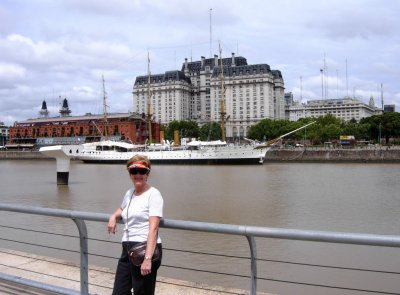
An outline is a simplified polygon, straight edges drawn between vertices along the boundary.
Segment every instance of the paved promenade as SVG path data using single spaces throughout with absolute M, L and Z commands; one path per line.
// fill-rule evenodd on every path
M 27 253 L 4 249 L 0 249 L 0 273 L 21 277 L 28 279 L 79 291 L 80 287 L 80 271 L 79 266 L 62 260 Z M 249 291 L 234 289 L 223 288 L 173 279 L 158 277 L 156 295 L 199 295 L 236 294 L 249 294 Z M 101 267 L 91 266 L 89 272 L 89 290 L 90 294 L 105 295 L 111 294 L 114 277 L 113 270 Z M 21 295 L 19 294 L 38 295 L 52 295 L 56 293 L 43 291 L 29 287 L 25 287 L 13 285 L 0 280 L 0 294 Z M 257 293 L 260 295 L 272 295 L 265 293 Z

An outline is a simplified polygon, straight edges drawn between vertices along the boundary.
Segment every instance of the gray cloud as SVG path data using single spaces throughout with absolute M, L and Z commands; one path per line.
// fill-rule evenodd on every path
M 400 20 L 395 14 L 400 9 L 400 2 L 392 0 L 384 1 L 369 0 L 331 1 L 292 1 L 286 0 L 270 2 L 256 0 L 244 1 L 185 1 L 181 0 L 161 1 L 96 0 L 80 1 L 76 0 L 58 1 L 43 0 L 32 3 L 26 1 L 17 0 L 0 3 L 0 120 L 10 124 L 14 121 L 35 117 L 43 99 L 48 100 L 48 105 L 57 110 L 60 95 L 69 99 L 73 114 L 101 112 L 102 88 L 101 79 L 104 74 L 111 111 L 124 111 L 132 109 L 132 89 L 135 76 L 147 74 L 147 52 L 151 51 L 151 73 L 161 73 L 173 69 L 180 69 L 185 57 L 195 60 L 210 55 L 210 36 L 209 9 L 212 8 L 212 54 L 218 54 L 218 42 L 222 47 L 224 57 L 233 52 L 246 57 L 250 64 L 267 63 L 274 69 L 281 69 L 285 82 L 286 91 L 292 91 L 297 99 L 318 99 L 321 93 L 320 68 L 324 66 L 324 54 L 332 98 L 346 94 L 345 82 L 346 58 L 348 62 L 350 92 L 355 92 L 365 101 L 377 94 L 376 87 L 383 83 L 388 103 L 393 100 L 400 108 L 400 98 L 398 86 L 400 65 L 398 57 L 400 37 L 397 29 L 400 25 Z M 302 79 L 302 93 L 300 93 L 300 75 Z

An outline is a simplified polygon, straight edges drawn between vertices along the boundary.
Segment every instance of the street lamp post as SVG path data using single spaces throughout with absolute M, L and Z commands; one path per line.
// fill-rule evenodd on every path
M 381 123 L 379 123 L 379 145 L 381 145 Z

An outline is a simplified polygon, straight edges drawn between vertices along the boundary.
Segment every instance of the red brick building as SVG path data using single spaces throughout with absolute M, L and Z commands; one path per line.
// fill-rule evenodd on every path
M 107 114 L 107 123 L 103 115 L 95 115 L 89 114 L 82 116 L 47 117 L 17 122 L 9 130 L 9 144 L 35 144 L 40 145 L 63 144 L 70 144 L 96 141 L 107 136 L 109 139 L 120 140 L 140 144 L 144 144 L 148 138 L 148 123 L 143 115 L 135 113 L 121 113 L 117 114 Z M 160 142 L 160 124 L 152 122 L 152 142 Z

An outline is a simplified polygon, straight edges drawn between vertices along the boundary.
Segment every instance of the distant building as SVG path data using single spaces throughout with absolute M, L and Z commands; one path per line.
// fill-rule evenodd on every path
M 109 114 L 105 123 L 103 115 L 92 115 L 44 118 L 32 119 L 16 122 L 13 127 L 10 127 L 9 134 L 11 144 L 35 144 L 41 146 L 45 145 L 68 144 L 76 144 L 95 141 L 106 138 L 117 140 L 122 140 L 134 143 L 144 144 L 148 138 L 148 124 L 141 115 L 134 113 L 121 113 L 117 114 Z M 153 141 L 159 142 L 160 126 L 156 123 L 152 123 Z
M 149 125 L 143 114 L 133 113 L 127 113 L 107 114 L 107 119 L 103 114 L 99 115 L 93 115 L 89 113 L 83 116 L 70 116 L 70 112 L 67 99 L 65 99 L 60 110 L 60 117 L 48 117 L 46 102 L 43 100 L 41 112 L 39 112 L 40 118 L 16 122 L 7 131 L 9 135 L 9 146 L 16 146 L 26 144 L 39 146 L 63 144 L 77 144 L 96 141 L 106 138 L 116 140 L 121 140 L 134 143 L 143 144 L 148 140 L 149 133 L 148 131 Z M 151 125 L 152 131 L 152 142 L 160 142 L 160 124 L 153 121 Z
M 9 127 L 5 126 L 4 123 L 5 122 L 0 122 L 0 146 L 3 147 L 5 146 L 8 141 L 9 133 Z
M 383 112 L 385 113 L 392 112 L 396 112 L 395 109 L 395 105 L 393 104 L 391 105 L 384 105 L 384 108 Z
M 291 92 L 287 93 L 285 93 L 284 95 L 285 103 L 285 107 L 286 105 L 290 105 L 294 104 L 294 102 L 293 93 Z
M 286 118 L 291 121 L 296 121 L 301 118 L 314 117 L 318 117 L 330 114 L 338 118 L 348 121 L 354 119 L 358 121 L 363 118 L 382 113 L 382 110 L 374 106 L 373 97 L 370 101 L 368 105 L 356 99 L 346 97 L 342 99 L 311 100 L 307 101 L 307 103 L 303 103 L 295 102 L 285 106 Z
M 220 60 L 217 55 L 212 58 L 201 57 L 200 61 L 189 62 L 186 58 L 180 70 L 172 71 L 150 76 L 152 98 L 151 105 L 151 111 L 154 119 L 162 124 L 166 124 L 174 120 L 192 120 L 200 124 L 211 122 L 219 122 L 221 118 L 221 80 L 220 76 L 221 70 Z M 264 64 L 248 65 L 245 57 L 236 57 L 232 52 L 232 57 L 222 59 L 225 91 L 225 110 L 227 121 L 225 125 L 227 138 L 246 137 L 249 127 L 266 118 L 277 119 L 284 119 L 285 114 L 284 105 L 284 82 L 280 70 L 271 70 L 270 65 Z M 136 78 L 133 90 L 133 94 L 136 110 L 140 113 L 148 113 L 148 76 L 143 75 Z

